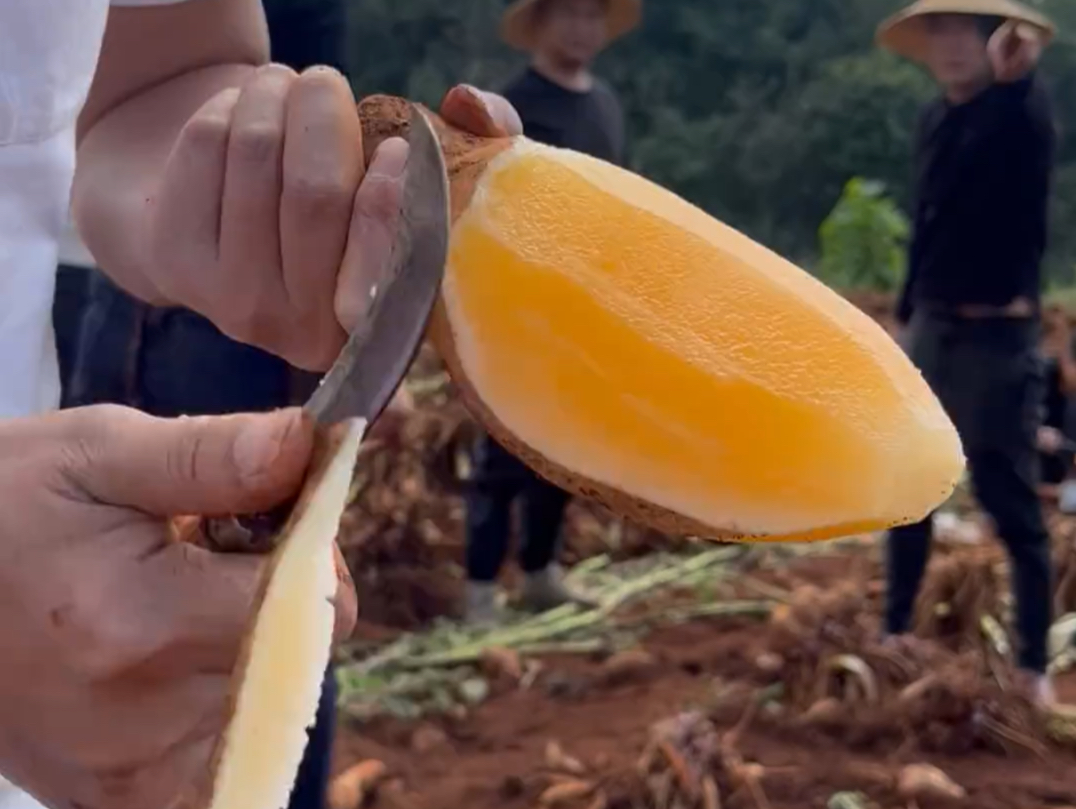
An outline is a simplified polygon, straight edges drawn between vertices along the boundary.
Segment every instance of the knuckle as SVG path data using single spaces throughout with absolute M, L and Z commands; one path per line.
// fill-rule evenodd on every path
M 348 186 L 342 178 L 342 172 L 335 176 L 328 174 L 321 175 L 307 174 L 286 178 L 284 186 L 284 194 L 296 207 L 310 215 L 315 217 L 347 211 L 351 206 L 354 190 Z
M 279 161 L 283 146 L 284 135 L 282 129 L 267 122 L 252 122 L 236 128 L 232 131 L 229 141 L 229 151 L 232 158 L 247 163 L 276 165 Z
M 91 440 L 95 441 L 106 440 L 119 421 L 124 419 L 132 411 L 121 405 L 108 403 L 80 409 L 71 420 L 69 429 L 75 434 L 85 440 Z
M 402 179 L 377 175 L 367 176 L 356 196 L 355 205 L 361 215 L 380 221 L 392 224 L 399 213 L 403 187 Z
M 289 333 L 294 334 L 303 334 L 303 339 L 291 339 L 286 346 L 287 358 L 294 366 L 306 371 L 323 371 L 330 367 L 338 354 L 343 342 L 343 334 L 330 307 L 327 315 L 321 312 L 311 312 L 300 315 L 295 318 Z
M 61 445 L 66 464 L 70 466 L 83 466 L 92 464 L 103 448 L 108 446 L 117 429 L 123 428 L 119 425 L 132 415 L 132 411 L 122 405 L 114 404 L 101 404 L 79 409 L 72 414 L 72 418 L 66 423 L 65 435 Z
M 180 135 L 180 141 L 183 146 L 194 151 L 202 151 L 219 150 L 227 147 L 230 131 L 230 122 L 227 118 L 214 114 L 201 114 L 192 117 L 184 127 Z
M 222 332 L 233 339 L 283 357 L 284 347 L 290 343 L 303 340 L 302 334 L 292 334 L 287 322 L 282 319 L 274 307 L 245 305 L 223 314 L 215 321 Z
M 191 428 L 183 430 L 179 438 L 170 444 L 165 461 L 166 476 L 170 481 L 198 480 L 199 460 L 202 456 L 205 437 L 201 426 L 206 421 L 204 417 L 180 416 L 178 421 Z
M 338 354 L 339 345 L 335 342 L 324 339 L 307 340 L 301 344 L 290 346 L 290 362 L 301 370 L 313 372 L 322 372 L 330 367 Z
M 114 438 L 132 416 L 139 416 L 136 412 L 118 405 L 104 404 L 63 412 L 58 422 L 60 426 L 55 435 L 59 440 L 43 444 L 53 450 L 37 460 L 43 463 L 50 484 L 66 490 L 88 493 L 94 479 L 99 475 L 103 463 L 107 466 L 106 458 L 109 448 L 114 445 Z

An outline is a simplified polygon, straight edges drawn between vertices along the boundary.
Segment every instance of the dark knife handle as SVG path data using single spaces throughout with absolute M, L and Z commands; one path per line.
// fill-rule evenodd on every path
M 298 519 L 313 490 L 324 477 L 339 445 L 350 429 L 348 422 L 328 427 L 315 425 L 313 449 L 302 487 L 296 494 L 273 508 L 263 512 L 251 514 L 202 516 L 186 515 L 173 517 L 171 532 L 174 540 L 190 543 L 220 553 L 266 554 L 276 549 L 290 520 Z
M 230 553 L 245 553 L 264 554 L 274 549 L 295 505 L 295 500 L 284 503 L 272 510 L 261 514 L 242 515 L 222 517 L 202 517 L 199 530 L 209 548 L 217 552 Z

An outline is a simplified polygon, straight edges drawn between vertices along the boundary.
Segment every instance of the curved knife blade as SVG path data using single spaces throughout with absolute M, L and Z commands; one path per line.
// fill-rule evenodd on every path
M 413 105 L 409 130 L 409 148 L 399 221 L 388 270 L 376 293 L 368 315 L 355 329 L 330 370 L 304 407 L 318 424 L 329 425 L 350 417 L 362 417 L 371 425 L 392 398 L 418 350 L 439 289 L 447 257 L 449 234 L 449 190 L 442 149 L 427 116 Z

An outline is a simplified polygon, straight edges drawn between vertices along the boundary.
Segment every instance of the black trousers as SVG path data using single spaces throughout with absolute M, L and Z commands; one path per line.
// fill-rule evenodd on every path
M 976 496 L 993 521 L 1010 557 L 1016 604 L 1016 626 L 1019 636 L 1019 665 L 1043 673 L 1047 664 L 1047 638 L 1051 617 L 1051 583 L 1049 541 L 1037 493 L 1039 462 L 1034 440 L 1041 417 L 1043 365 L 1037 348 L 1039 331 L 1037 322 L 1002 318 L 966 320 L 926 313 L 913 317 L 907 336 L 907 350 L 950 416 L 961 436 Z M 932 527 L 929 520 L 892 530 L 888 539 L 888 600 L 885 619 L 889 633 L 902 633 L 908 628 L 929 554 Z
M 317 384 L 316 376 L 295 372 L 285 361 L 258 348 L 232 340 L 220 332 L 208 319 L 183 308 L 154 308 L 128 295 L 101 273 L 93 270 L 88 283 L 87 304 L 79 325 L 68 376 L 64 377 L 64 404 L 71 406 L 110 402 L 127 404 L 157 416 L 204 415 L 266 411 L 286 406 Z M 57 284 L 62 287 L 65 276 L 62 269 Z
M 93 271 L 83 267 L 62 265 L 58 268 L 52 312 L 61 385 L 61 391 L 68 390 L 77 354 L 81 327 L 88 304 L 90 293 L 90 285 Z
M 471 581 L 488 582 L 495 580 L 506 557 L 509 545 L 511 522 L 511 507 L 517 496 L 522 502 L 522 532 L 519 559 L 521 568 L 529 573 L 545 569 L 556 557 L 560 527 L 571 495 L 542 478 L 490 437 L 486 436 L 480 440 L 475 453 L 475 470 L 468 493 L 466 526 L 467 532 L 466 564 L 468 577 Z
M 154 309 L 128 295 L 99 272 L 60 268 L 54 317 L 61 359 L 64 407 L 106 403 L 128 404 L 157 416 L 210 415 L 270 410 L 290 404 L 296 389 L 316 385 L 316 377 L 298 377 L 282 359 L 224 336 L 206 318 L 182 309 Z M 296 779 L 288 809 L 324 809 L 327 804 L 337 689 L 331 666 L 325 677 L 315 726 L 309 731 L 309 740 Z M 84 312 L 75 311 L 82 299 Z

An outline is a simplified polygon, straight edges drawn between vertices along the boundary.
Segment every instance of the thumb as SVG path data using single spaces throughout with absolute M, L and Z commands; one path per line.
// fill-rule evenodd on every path
M 183 514 L 217 515 L 251 513 L 273 507 L 297 491 L 301 484 L 313 447 L 313 427 L 297 407 L 264 414 L 167 419 L 155 418 L 124 407 L 95 407 L 73 412 L 81 414 L 74 426 L 76 452 L 69 453 L 68 478 L 96 501 L 137 509 L 160 516 Z

